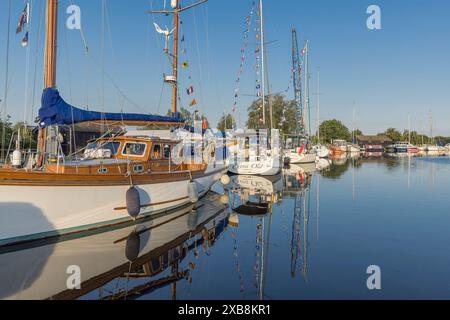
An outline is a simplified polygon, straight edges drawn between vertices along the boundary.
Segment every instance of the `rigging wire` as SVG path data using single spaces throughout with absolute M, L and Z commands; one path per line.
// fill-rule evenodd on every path
M 35 113 L 34 107 L 36 98 L 36 94 L 37 72 L 38 61 L 40 45 L 40 40 L 42 25 L 42 20 L 44 8 L 44 7 L 41 0 L 40 2 L 38 22 L 38 27 L 36 35 L 36 47 L 35 51 L 34 74 L 32 93 L 31 98 L 32 96 L 31 113 L 31 119 L 29 120 L 32 120 L 32 118 Z
M 23 125 L 25 133 L 25 131 L 27 124 L 28 116 L 27 118 L 28 102 L 28 90 L 29 80 L 30 58 L 30 45 L 27 45 L 26 50 L 25 72 L 25 82 L 24 103 Z M 25 32 L 27 33 L 30 32 L 30 22 L 32 21 L 33 1 L 34 0 L 30 0 L 29 5 L 29 16 L 27 17 L 28 21 Z M 20 139 L 23 140 L 20 142 L 24 143 L 24 139 Z
M 1 154 L 0 160 L 6 160 L 4 155 L 5 149 L 6 136 L 7 114 L 6 116 L 7 109 L 8 89 L 9 67 L 10 42 L 10 37 L 11 15 L 11 6 L 12 0 L 9 0 L 8 5 L 7 33 L 6 54 L 6 61 L 5 80 L 5 84 L 3 102 L 3 106 L 1 114 L 1 117 L 3 117 L 2 127 Z
M 206 51 L 208 66 L 207 70 L 209 71 L 209 83 L 213 83 L 216 94 L 218 104 L 222 111 L 225 107 L 220 99 L 219 88 L 217 79 L 218 78 L 212 75 L 217 75 L 217 72 L 215 72 L 215 63 L 214 63 L 212 58 L 210 46 L 209 25 L 209 16 L 208 7 L 206 6 L 202 6 L 202 10 L 204 17 L 205 27 L 206 47 Z
M 200 64 L 201 59 L 199 41 L 198 31 L 196 13 L 197 8 L 194 8 L 192 12 L 193 12 L 194 27 L 195 31 L 196 45 L 198 64 L 197 62 L 197 67 L 199 74 L 199 79 L 200 95 L 202 103 L 201 104 L 201 108 L 199 109 L 204 109 L 203 104 L 204 106 L 205 101 L 203 93 L 203 80 L 201 62 Z
M 85 104 L 88 111 L 89 109 L 89 77 L 90 79 L 89 72 L 89 68 L 88 64 L 85 59 L 84 62 L 84 66 L 85 80 L 85 97 L 86 101 Z M 81 40 L 83 44 L 84 53 L 86 57 L 87 57 L 89 50 L 89 49 L 83 28 L 81 24 L 79 30 Z M 74 0 L 69 0 L 70 5 L 75 5 L 75 4 Z
M 157 108 L 157 113 L 159 114 L 165 90 L 165 86 L 163 81 L 160 96 L 160 97 Z M 167 63 L 167 62 L 162 55 L 160 55 L 161 63 L 159 64 L 160 66 L 160 74 L 164 74 L 164 68 L 166 67 Z M 153 13 L 154 9 L 153 0 L 149 0 L 149 4 L 151 8 L 151 14 L 150 14 L 154 24 L 156 23 L 155 14 Z M 156 44 L 156 46 L 160 52 L 163 50 L 161 46 L 157 36 L 154 37 Z M 149 24 L 149 26 L 148 30 L 150 30 L 153 26 Z M 166 4 L 164 1 L 164 9 L 165 11 Z

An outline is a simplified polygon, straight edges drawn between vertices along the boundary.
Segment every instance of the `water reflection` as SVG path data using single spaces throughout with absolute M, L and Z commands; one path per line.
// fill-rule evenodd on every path
M 192 251 L 196 255 L 207 254 L 227 226 L 228 213 L 225 206 L 218 201 L 218 196 L 210 195 L 200 203 L 196 212 L 189 207 L 175 211 L 160 218 L 144 221 L 136 225 L 57 243 L 28 248 L 9 248 L 0 255 L 0 278 L 2 282 L 0 297 L 4 299 L 75 299 L 91 293 L 96 299 L 120 299 L 135 298 L 162 287 L 172 285 L 172 298 L 176 298 L 176 283 L 184 279 L 190 281 L 190 269 L 195 268 L 195 263 L 189 264 L 190 268 L 179 269 L 179 263 Z M 79 267 L 81 290 L 69 290 L 67 285 L 70 274 L 67 273 L 71 266 Z M 168 269 L 169 275 L 160 278 L 156 277 Z
M 255 176 L 237 175 L 232 177 L 232 186 L 230 190 L 231 196 L 231 206 L 234 212 L 238 214 L 253 216 L 263 216 L 272 210 L 272 206 L 280 200 L 280 193 L 282 190 L 282 176 L 280 175 L 270 177 Z
M 0 254 L 0 296 L 5 299 L 274 299 L 309 299 L 448 298 L 450 255 L 446 254 L 450 240 L 448 206 L 448 182 L 450 178 L 450 157 L 435 157 L 362 154 L 358 156 L 343 156 L 315 165 L 290 165 L 278 176 L 272 178 L 253 176 L 233 176 L 229 185 L 213 189 L 222 195 L 212 193 L 202 200 L 196 213 L 189 207 L 150 221 L 62 242 L 6 251 Z M 366 288 L 366 267 L 372 264 L 380 265 L 383 273 L 383 291 L 373 293 Z M 67 266 L 78 265 L 82 269 L 81 290 L 67 290 Z

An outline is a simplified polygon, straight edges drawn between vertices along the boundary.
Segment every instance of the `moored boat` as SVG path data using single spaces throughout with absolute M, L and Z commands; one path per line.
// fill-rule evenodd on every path
M 271 130 L 271 135 L 269 138 L 266 130 L 237 130 L 234 135 L 235 145 L 231 149 L 229 171 L 234 174 L 271 176 L 276 175 L 281 171 L 281 161 L 278 138 L 278 130 Z
M 384 152 L 384 147 L 381 145 L 365 145 L 364 147 L 364 151 L 367 153 L 380 153 Z
M 328 158 L 330 154 L 330 149 L 325 146 L 320 144 L 313 147 L 314 152 L 316 153 L 318 157 L 322 159 L 327 158 Z
M 47 35 L 46 39 L 45 84 L 39 116 L 38 150 L 36 154 L 28 154 L 27 161 L 21 161 L 20 157 L 14 158 L 12 163 L 3 165 L 0 170 L 0 246 L 71 234 L 155 216 L 197 202 L 199 197 L 206 193 L 207 188 L 201 189 L 202 184 L 207 186 L 212 172 L 207 173 L 207 164 L 202 160 L 198 162 L 187 161 L 179 155 L 180 141 L 152 137 L 124 136 L 128 126 L 159 126 L 178 127 L 184 125 L 184 121 L 178 117 L 176 103 L 172 104 L 173 115 L 167 117 L 145 114 L 111 113 L 86 111 L 67 104 L 56 89 L 57 18 L 58 0 L 46 0 Z M 88 144 L 81 153 L 67 157 L 61 150 L 59 127 L 90 123 L 110 127 L 122 127 L 121 131 L 113 133 L 107 130 L 104 136 Z
M 299 136 L 293 135 L 286 135 L 284 141 L 284 148 L 283 153 L 284 163 L 298 164 L 303 163 L 315 163 L 318 158 L 317 152 L 312 148 L 310 143 L 305 139 Z

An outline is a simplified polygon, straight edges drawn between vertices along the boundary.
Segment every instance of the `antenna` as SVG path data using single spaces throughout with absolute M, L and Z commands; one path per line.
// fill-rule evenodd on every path
M 175 29 L 171 29 L 173 30 L 169 31 L 170 30 L 166 27 L 165 29 L 161 29 L 159 25 L 156 23 L 154 23 L 155 28 L 156 30 L 159 34 L 163 34 L 165 37 L 165 46 L 163 50 L 166 54 L 167 53 L 169 52 L 169 48 L 168 48 L 170 36 L 171 36 Z

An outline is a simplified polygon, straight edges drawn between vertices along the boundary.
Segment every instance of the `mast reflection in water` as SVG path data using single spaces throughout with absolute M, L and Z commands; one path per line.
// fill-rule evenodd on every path
M 229 185 L 216 185 L 211 193 L 199 203 L 195 213 L 190 206 L 145 222 L 113 230 L 97 230 L 83 237 L 62 239 L 58 242 L 4 249 L 0 254 L 0 296 L 4 299 L 280 299 L 410 299 L 450 298 L 448 269 L 450 262 L 447 245 L 450 241 L 448 206 L 448 182 L 450 178 L 450 159 L 446 157 L 403 157 L 370 154 L 338 157 L 315 165 L 290 165 L 277 177 L 233 176 Z M 379 265 L 382 273 L 382 291 L 367 290 L 367 266 Z M 71 275 L 66 272 L 70 266 L 79 266 L 81 271 L 81 290 L 68 290 L 67 282 Z

